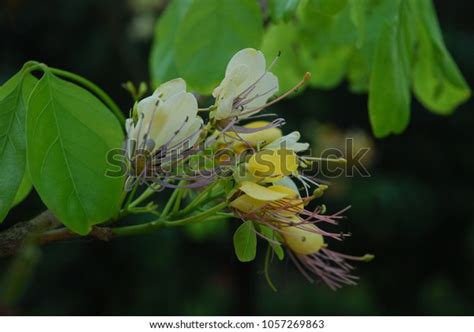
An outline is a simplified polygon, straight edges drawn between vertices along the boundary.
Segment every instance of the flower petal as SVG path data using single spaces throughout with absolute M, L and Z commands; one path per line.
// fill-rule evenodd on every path
M 179 93 L 186 92 L 186 82 L 181 78 L 177 78 L 172 80 L 171 80 L 162 84 L 157 88 L 153 94 L 154 95 L 165 101 L 170 98 L 170 97 Z
M 247 48 L 241 50 L 234 55 L 229 62 L 227 66 L 225 76 L 230 75 L 233 70 L 237 67 L 241 65 L 246 65 L 249 69 L 249 74 L 255 77 L 259 77 L 263 75 L 266 69 L 266 63 L 265 58 L 262 52 L 252 48 Z
M 270 98 L 277 93 L 279 89 L 279 84 L 278 79 L 272 72 L 266 72 L 262 78 L 258 78 L 256 81 L 258 80 L 254 89 L 248 95 L 245 99 L 250 99 L 252 100 L 245 105 L 245 109 L 248 110 L 257 109 L 253 112 L 245 112 L 245 115 L 241 117 L 244 118 L 254 114 L 261 110 L 259 109 L 266 104 L 269 98 Z M 255 82 L 250 82 L 249 85 L 253 83 Z
M 275 191 L 271 189 L 249 181 L 244 181 L 241 185 L 239 189 L 251 197 L 258 200 L 265 201 L 273 201 L 281 199 L 290 195 L 284 192 Z
M 157 148 L 170 143 L 174 136 L 178 135 L 181 130 L 186 126 L 186 123 L 197 117 L 198 107 L 196 99 L 191 93 L 183 93 L 183 92 L 174 95 L 164 102 L 160 104 L 153 118 L 149 137 L 153 139 Z
M 234 200 L 230 203 L 230 207 L 234 208 L 242 212 L 247 213 L 251 213 L 256 211 L 262 208 L 267 202 L 259 200 L 253 198 L 248 195 L 245 194 L 240 196 Z

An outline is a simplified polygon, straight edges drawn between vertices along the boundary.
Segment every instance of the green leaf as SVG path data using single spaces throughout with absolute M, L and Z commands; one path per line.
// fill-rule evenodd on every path
M 261 12 L 256 0 L 223 0 L 219 1 L 211 0 L 200 0 L 193 2 L 178 28 L 174 52 L 179 75 L 187 81 L 191 88 L 202 94 L 209 94 L 222 78 L 228 61 L 240 49 L 251 47 L 258 48 L 261 43 L 263 32 L 263 25 Z
M 278 23 L 282 21 L 286 22 L 290 20 L 294 15 L 301 0 L 269 0 L 268 4 L 269 8 L 270 16 L 274 23 Z
M 357 29 L 358 37 L 357 46 L 360 47 L 362 46 L 365 40 L 366 30 L 366 19 L 368 7 L 368 0 L 350 0 L 350 13 L 352 21 Z
M 345 8 L 347 4 L 347 0 L 309 0 L 309 5 L 314 8 L 314 10 L 320 13 L 321 14 L 329 16 L 334 16 Z
M 337 86 L 344 78 L 348 70 L 350 60 L 352 55 L 356 48 L 356 44 L 358 36 L 354 24 L 351 20 L 349 7 L 347 7 L 336 15 L 330 17 L 317 12 L 310 6 L 301 13 L 302 32 L 300 33 L 303 47 L 299 51 L 300 58 L 306 69 L 312 72 L 312 76 L 310 82 L 311 86 L 328 89 Z
M 91 226 L 107 220 L 118 212 L 123 184 L 123 178 L 119 177 L 112 178 L 105 175 L 107 168 L 106 155 L 110 150 L 120 148 L 123 141 L 123 135 L 118 121 L 108 109 L 92 94 L 80 87 L 57 77 L 46 71 L 29 98 L 27 121 L 27 156 L 31 179 L 39 195 L 48 208 L 71 230 L 82 235 L 86 234 L 91 230 Z
M 414 67 L 413 78 L 414 92 L 418 100 L 427 108 L 436 113 L 446 115 L 452 113 L 456 107 L 469 99 L 471 92 L 469 87 L 451 56 L 444 43 L 432 2 L 428 0 L 420 0 L 411 3 L 417 22 L 419 41 L 418 50 Z
M 279 243 L 279 240 L 277 234 L 274 230 L 269 227 L 263 225 L 259 225 L 260 232 L 261 232 L 263 236 L 264 236 L 271 241 L 267 241 L 280 261 L 284 259 L 284 251 L 282 247 Z
M 175 57 L 174 45 L 176 41 L 177 29 L 193 0 L 181 0 L 179 1 L 172 1 L 167 8 L 156 24 L 149 62 L 151 74 L 151 78 L 154 86 L 158 86 L 160 84 L 179 76 L 176 66 Z
M 32 187 L 33 186 L 29 175 L 28 172 L 25 172 L 18 189 L 11 207 L 13 207 L 17 205 L 23 201 L 28 195 L 31 191 Z
M 35 78 L 29 74 L 24 74 L 23 69 L 0 87 L 0 128 L 0 222 L 2 222 L 10 209 L 14 204 L 16 196 L 25 173 L 26 163 L 25 115 L 26 111 L 26 106 L 25 98 L 33 88 L 36 82 Z
M 233 238 L 234 248 L 236 255 L 241 262 L 248 262 L 254 260 L 256 256 L 256 252 L 257 242 L 256 233 L 252 221 L 246 221 L 240 225 L 234 234 Z
M 381 31 L 375 52 L 375 55 L 371 78 L 369 96 L 369 115 L 373 131 L 376 137 L 383 137 L 393 133 L 400 133 L 405 129 L 408 124 L 410 115 L 410 89 L 406 66 L 407 61 L 406 57 L 406 53 L 400 50 L 400 41 L 399 16 L 395 15 L 391 20 L 387 20 Z
M 267 63 L 271 63 L 280 51 L 281 55 L 271 70 L 279 78 L 280 93 L 290 90 L 294 86 L 302 79 L 304 75 L 309 69 L 304 67 L 299 60 L 299 49 L 298 31 L 294 24 L 286 23 L 276 25 L 272 24 L 266 30 L 261 48 L 266 57 Z

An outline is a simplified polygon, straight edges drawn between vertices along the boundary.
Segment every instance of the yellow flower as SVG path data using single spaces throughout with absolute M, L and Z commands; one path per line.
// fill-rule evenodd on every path
M 247 166 L 248 171 L 254 176 L 262 178 L 267 182 L 274 182 L 279 180 L 286 176 L 296 174 L 298 167 L 298 158 L 296 154 L 293 150 L 283 149 L 265 149 L 251 156 Z
M 275 127 L 271 127 L 271 123 L 267 121 L 254 121 L 243 126 L 244 128 L 251 129 L 257 129 L 261 128 L 270 127 L 265 129 L 257 130 L 251 133 L 242 133 L 237 136 L 237 135 L 229 131 L 229 135 L 231 138 L 235 138 L 233 145 L 234 150 L 238 153 L 250 146 L 252 147 L 256 147 L 269 144 L 279 139 L 283 136 L 281 129 Z
M 312 224 L 304 224 L 297 226 L 286 226 L 281 227 L 281 234 L 283 237 L 287 246 L 294 252 L 298 254 L 304 255 L 308 255 L 313 254 L 317 252 L 322 248 L 326 246 L 322 235 L 318 233 L 319 230 Z M 301 223 L 301 221 L 298 217 L 294 217 L 295 223 Z
M 239 189 L 243 194 L 239 196 L 230 203 L 231 207 L 238 210 L 244 214 L 248 214 L 257 212 L 263 215 L 267 214 L 270 219 L 274 218 L 277 223 L 279 218 L 284 219 L 287 217 L 298 214 L 304 207 L 303 202 L 297 190 L 281 184 L 275 184 L 267 187 L 248 181 L 244 181 L 239 188 Z

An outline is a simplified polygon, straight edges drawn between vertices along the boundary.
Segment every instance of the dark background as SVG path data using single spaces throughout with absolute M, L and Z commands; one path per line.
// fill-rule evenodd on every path
M 356 144 L 373 147 L 366 163 L 370 166 L 371 178 L 358 177 L 336 181 L 326 201 L 333 210 L 352 204 L 345 228 L 354 235 L 337 248 L 353 254 L 375 253 L 376 259 L 368 264 L 359 264 L 356 272 L 361 278 L 359 285 L 334 292 L 321 284 L 311 285 L 295 269 L 290 261 L 272 263 L 271 275 L 279 290 L 274 294 L 263 278 L 263 257 L 252 263 L 239 263 L 233 254 L 232 241 L 233 222 L 189 229 L 170 229 L 147 235 L 114 240 L 109 243 L 87 240 L 70 240 L 41 248 L 42 258 L 15 312 L 30 315 L 218 315 L 251 314 L 324 315 L 331 314 L 354 315 L 451 315 L 474 314 L 474 188 L 473 127 L 472 102 L 461 106 L 451 117 L 433 115 L 413 100 L 411 124 L 402 135 L 376 140 L 371 136 L 366 105 L 366 95 L 352 95 L 344 84 L 335 90 L 325 91 L 309 90 L 297 98 L 284 101 L 277 108 L 288 120 L 286 131 L 301 129 L 305 139 L 320 146 L 333 145 L 357 129 Z M 4 81 L 30 59 L 78 73 L 95 82 L 111 95 L 126 113 L 132 101 L 120 84 L 128 80 L 138 82 L 148 79 L 148 56 L 154 19 L 162 7 L 160 1 L 76 0 L 60 1 L 0 0 L 0 82 Z M 474 26 L 472 17 L 474 2 L 467 1 L 435 1 L 446 44 L 472 88 L 474 76 Z M 11 212 L 2 228 L 35 215 L 44 209 L 35 193 Z M 0 277 L 12 259 L 0 258 Z

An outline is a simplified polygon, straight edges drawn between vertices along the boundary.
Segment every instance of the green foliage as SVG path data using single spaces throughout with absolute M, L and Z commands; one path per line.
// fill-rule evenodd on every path
M 156 25 L 154 39 L 149 61 L 152 81 L 154 86 L 158 86 L 159 84 L 180 76 L 176 66 L 174 45 L 176 41 L 177 29 L 193 0 L 182 0 L 180 1 L 172 1 L 169 6 L 161 17 Z
M 207 0 L 195 0 L 190 3 L 174 1 L 163 15 L 163 19 L 158 22 L 155 41 L 152 50 L 151 65 L 153 82 L 157 84 L 162 83 L 172 76 L 185 78 L 191 88 L 202 94 L 209 94 L 222 78 L 222 74 L 230 57 L 240 49 L 248 47 L 260 47 L 263 31 L 262 15 L 255 0 L 242 0 L 238 1 L 228 0 L 221 1 Z
M 470 98 L 470 90 L 462 75 L 459 70 L 444 44 L 442 36 L 431 1 L 421 0 L 410 2 L 411 8 L 415 14 L 414 19 L 416 23 L 418 39 L 418 51 L 415 62 L 413 77 L 414 92 L 416 96 L 424 106 L 434 112 L 445 115 L 452 113 L 457 106 Z
M 260 232 L 261 232 L 263 236 L 264 236 L 271 241 L 268 241 L 268 242 L 274 252 L 280 261 L 284 259 L 284 251 L 282 247 L 279 243 L 278 233 L 277 233 L 272 229 L 268 227 L 263 225 L 259 225 Z
M 254 260 L 256 256 L 257 240 L 255 229 L 253 223 L 250 221 L 246 221 L 240 225 L 234 234 L 233 238 L 234 248 L 236 255 L 241 262 L 249 262 Z
M 17 203 L 25 191 L 29 192 L 28 184 L 23 184 L 21 180 L 25 177 L 26 159 L 25 124 L 26 102 L 26 97 L 33 87 L 36 79 L 22 70 L 0 87 L 0 176 L 0 223 L 4 219 L 10 208 Z
M 369 114 L 374 134 L 378 137 L 382 137 L 392 133 L 400 133 L 405 129 L 408 124 L 410 113 L 410 92 L 409 81 L 407 76 L 408 70 L 408 64 L 407 53 L 402 51 L 401 43 L 403 36 L 401 32 L 398 15 L 394 15 L 392 19 L 385 22 L 377 42 L 370 85 L 369 98 Z
M 28 172 L 26 170 L 24 174 L 24 175 L 14 199 L 12 206 L 13 207 L 17 205 L 23 201 L 28 195 L 31 191 L 33 186 Z
M 80 234 L 87 234 L 93 225 L 104 221 L 115 215 L 119 209 L 120 198 L 123 185 L 123 178 L 111 178 L 104 175 L 107 169 L 106 156 L 111 149 L 120 148 L 123 141 L 123 135 L 119 124 L 116 119 L 102 103 L 92 94 L 78 86 L 63 80 L 46 71 L 29 98 L 27 122 L 27 156 L 31 178 L 36 190 L 47 207 L 71 230 Z
M 346 78 L 353 93 L 369 92 L 369 117 L 375 136 L 380 137 L 401 133 L 407 127 L 410 117 L 411 89 L 419 101 L 429 110 L 438 114 L 449 114 L 470 97 L 470 89 L 445 46 L 434 8 L 431 0 L 269 0 L 267 9 L 271 22 L 266 29 L 261 43 L 261 17 L 255 1 L 173 1 L 158 23 L 150 62 L 153 80 L 156 84 L 176 76 L 181 76 L 190 82 L 193 89 L 203 94 L 209 94 L 220 79 L 219 74 L 234 51 L 246 47 L 254 47 L 263 49 L 269 63 L 281 51 L 282 55 L 272 70 L 279 78 L 281 91 L 286 91 L 300 81 L 306 71 L 311 71 L 310 87 L 333 89 Z
M 295 13 L 300 2 L 300 0 L 268 0 L 268 4 L 270 15 L 272 22 L 277 23 L 282 22 L 280 21 L 287 22 L 292 18 Z
M 308 3 L 308 7 L 312 7 L 313 9 L 319 13 L 324 15 L 333 16 L 340 12 L 347 4 L 347 0 L 309 0 Z

